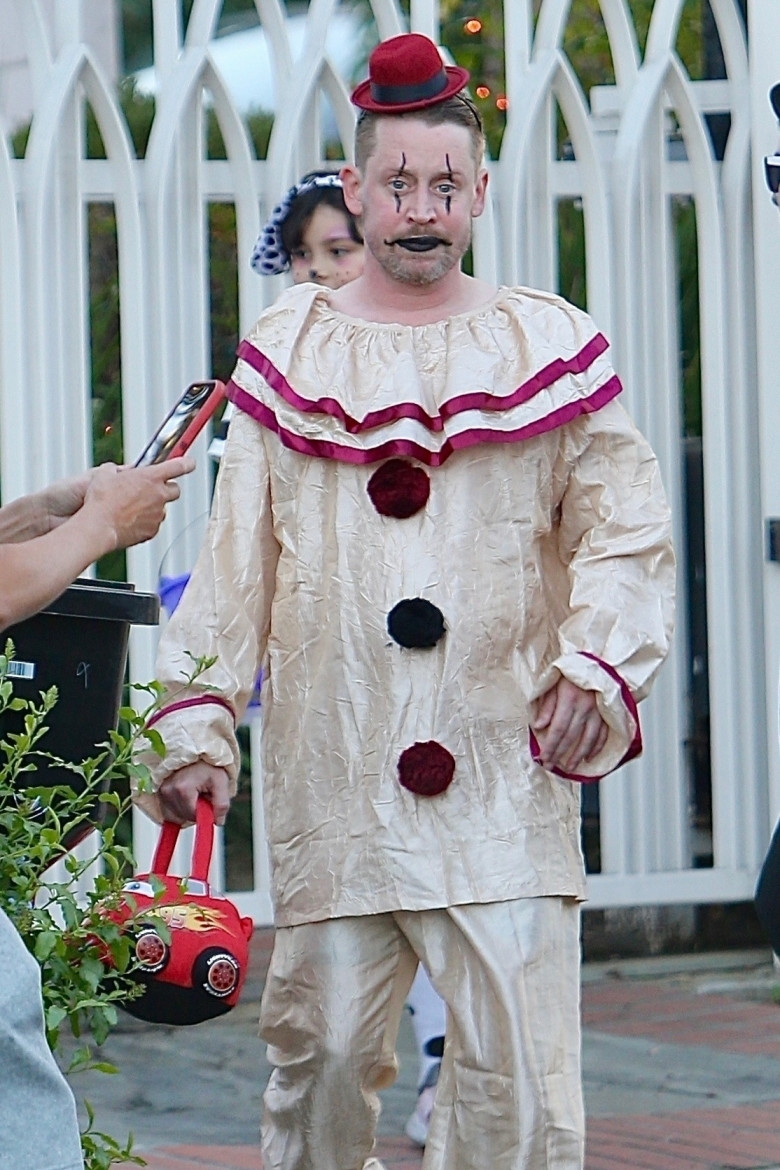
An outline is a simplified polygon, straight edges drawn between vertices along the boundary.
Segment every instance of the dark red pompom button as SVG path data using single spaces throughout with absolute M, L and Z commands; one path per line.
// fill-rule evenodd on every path
M 448 750 L 434 740 L 423 743 L 416 743 L 402 752 L 398 764 L 399 783 L 407 790 L 417 795 L 431 797 L 442 793 L 450 784 L 453 778 L 455 766 L 455 759 Z
M 407 518 L 421 510 L 427 502 L 430 491 L 430 483 L 429 476 L 423 468 L 401 459 L 391 459 L 380 466 L 372 475 L 367 485 L 367 491 L 374 506 L 381 515 L 397 518 Z

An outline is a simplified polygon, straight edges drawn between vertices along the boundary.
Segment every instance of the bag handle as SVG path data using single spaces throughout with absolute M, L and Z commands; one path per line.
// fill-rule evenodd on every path
M 195 838 L 192 857 L 190 878 L 207 883 L 213 847 L 215 821 L 213 807 L 210 801 L 204 797 L 199 797 L 196 807 Z M 152 863 L 151 872 L 163 876 L 167 875 L 182 825 L 169 821 L 164 821 Z

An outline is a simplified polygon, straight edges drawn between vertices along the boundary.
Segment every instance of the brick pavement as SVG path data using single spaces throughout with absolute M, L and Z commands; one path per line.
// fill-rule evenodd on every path
M 588 1149 L 585 1170 L 727 1170 L 772 1170 L 780 1164 L 780 1099 L 755 1106 L 688 1110 L 677 1113 L 592 1119 L 588 1125 Z
M 212 1170 L 262 1170 L 262 1159 L 256 1147 L 242 1146 L 225 1147 L 193 1146 L 180 1145 L 165 1148 L 145 1156 L 149 1170 Z M 387 1170 L 420 1170 L 422 1160 L 421 1155 L 406 1138 L 385 1138 L 379 1140 L 375 1153 L 382 1161 Z
M 751 999 L 738 982 L 718 981 L 718 990 L 707 990 L 707 979 L 680 976 L 633 980 L 607 979 L 583 987 L 583 1030 L 655 1041 L 668 1052 L 671 1045 L 699 1047 L 702 1064 L 722 1059 L 724 1052 L 780 1059 L 780 1006 L 765 995 Z M 780 1163 L 780 1062 L 776 1084 L 757 1086 L 757 1093 L 771 1098 L 748 1104 L 691 1108 L 676 1111 L 588 1118 L 586 1170 L 776 1170 Z
M 588 1119 L 586 1170 L 780 1170 L 780 1005 L 771 1001 L 768 982 L 758 996 L 736 977 L 708 988 L 703 974 L 658 973 L 643 977 L 641 963 L 627 979 L 607 970 L 595 978 L 586 978 L 583 987 L 583 1019 L 585 1048 L 598 1037 L 616 1038 L 627 1045 L 629 1061 L 639 1041 L 637 1061 L 641 1066 L 641 1053 L 660 1054 L 663 1070 L 675 1076 L 675 1054 L 682 1054 L 676 1083 L 684 1082 L 692 1051 L 703 1071 L 718 1066 L 728 1081 L 729 1059 L 739 1062 L 740 1076 L 755 1063 L 765 1072 L 743 1091 L 744 1100 L 733 1104 L 721 1091 L 708 1093 L 705 1081 L 692 1091 L 690 1102 L 679 1088 L 673 1093 L 661 1082 L 652 1109 L 640 1112 L 626 1110 L 618 1087 L 614 1111 L 610 1107 L 611 1097 L 598 1097 L 599 1107 Z M 143 1153 L 151 1170 L 263 1170 L 258 1147 L 249 1145 L 189 1145 L 170 1142 Z M 404 1136 L 381 1136 L 375 1152 L 388 1170 L 421 1170 L 421 1155 Z M 258 940 L 263 954 L 267 954 L 266 940 Z
M 777 1056 L 780 1051 L 780 1006 L 771 1002 L 756 1002 L 720 993 L 701 994 L 693 983 L 679 980 L 620 980 L 608 978 L 604 983 L 585 987 L 583 994 L 583 1028 L 625 1036 L 634 1036 L 682 1045 L 702 1045 L 724 1051 L 754 1055 Z

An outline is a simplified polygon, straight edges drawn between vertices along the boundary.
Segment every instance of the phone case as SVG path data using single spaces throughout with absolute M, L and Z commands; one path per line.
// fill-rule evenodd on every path
M 184 454 L 225 397 L 225 384 L 218 380 L 206 380 L 189 385 L 159 427 L 137 460 L 135 466 L 145 466 L 166 461 Z

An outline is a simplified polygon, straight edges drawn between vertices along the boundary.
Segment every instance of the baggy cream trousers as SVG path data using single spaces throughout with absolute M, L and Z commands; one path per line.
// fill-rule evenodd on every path
M 422 1170 L 583 1170 L 584 1128 L 580 1065 L 579 905 L 571 898 L 542 897 L 507 902 L 329 920 L 278 930 L 261 1007 L 260 1029 L 273 1070 L 264 1098 L 263 1153 L 265 1170 L 359 1170 L 372 1151 L 379 1104 L 376 1092 L 394 1081 L 397 1070 L 395 1047 L 401 1013 L 419 958 L 448 1007 L 447 1029 L 441 1073 Z

